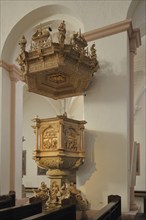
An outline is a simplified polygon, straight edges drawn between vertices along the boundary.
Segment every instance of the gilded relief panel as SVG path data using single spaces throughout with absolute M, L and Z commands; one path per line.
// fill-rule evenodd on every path
M 68 123 L 66 123 L 64 130 L 64 147 L 66 150 L 75 152 L 78 151 L 78 147 L 80 146 L 80 138 L 78 130 L 76 126 L 72 124 L 72 125 Z
M 40 130 L 42 130 L 41 135 L 42 145 L 41 149 L 44 150 L 57 150 L 57 148 L 59 145 L 58 141 L 59 142 L 58 136 L 59 130 L 58 126 L 60 126 L 56 123 L 52 123 L 51 125 L 51 122 L 47 128 L 46 127 L 42 129 Z

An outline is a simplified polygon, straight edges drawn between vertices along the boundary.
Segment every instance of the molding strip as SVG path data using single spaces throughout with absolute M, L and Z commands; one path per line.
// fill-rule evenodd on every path
M 9 72 L 10 69 L 9 64 L 8 64 L 2 60 L 0 60 L 0 67 L 4 68 L 5 70 Z
M 5 61 L 1 60 L 0 61 L 0 67 L 4 68 L 5 70 L 9 72 L 11 81 L 20 81 L 18 80 L 24 81 L 22 80 L 23 78 L 23 74 L 22 73 L 16 65 L 14 64 L 11 65 L 6 63 Z
M 86 32 L 83 34 L 85 38 L 88 42 L 91 41 L 93 41 L 99 39 L 116 34 L 126 31 L 128 32 L 129 39 L 131 39 L 133 36 L 134 35 L 136 36 L 136 40 L 137 46 L 138 48 L 141 44 L 140 31 L 140 29 L 133 29 L 132 25 L 132 21 L 131 19 L 127 19 L 123 21 L 122 21 L 100 28 L 87 32 Z

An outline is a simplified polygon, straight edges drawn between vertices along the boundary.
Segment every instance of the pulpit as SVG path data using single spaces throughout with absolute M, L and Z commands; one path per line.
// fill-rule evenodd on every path
M 50 180 L 50 198 L 48 202 L 49 206 L 60 205 L 66 201 L 78 203 L 79 209 L 84 209 L 83 207 L 87 206 L 87 201 L 84 201 L 81 195 L 81 193 L 76 187 L 76 172 L 78 169 L 84 162 L 85 155 L 83 139 L 85 121 L 81 121 L 75 120 L 69 118 L 64 114 L 53 118 L 41 119 L 36 116 L 33 120 L 34 124 L 33 126 L 36 137 L 36 144 L 35 149 L 33 154 L 33 158 L 39 167 L 46 169 L 48 173 L 46 173 Z M 82 204 L 79 202 L 82 201 Z
M 51 28 L 40 25 L 32 36 L 30 44 L 30 49 L 26 50 L 27 41 L 24 35 L 20 40 L 19 43 L 21 51 L 17 59 L 17 61 L 20 66 L 22 73 L 22 80 L 27 84 L 29 92 L 31 92 L 51 98 L 55 99 L 59 99 L 81 95 L 86 92 L 93 78 L 94 74 L 99 68 L 99 64 L 97 60 L 95 45 L 94 43 L 88 50 L 88 45 L 80 29 L 78 33 L 74 33 L 67 44 L 66 40 L 67 38 L 66 33 L 67 31 L 65 21 L 62 21 L 58 28 L 58 41 L 56 41 L 51 33 Z M 63 203 L 68 200 L 76 204 L 80 210 L 84 210 L 87 208 L 88 204 L 87 200 L 82 197 L 80 190 L 77 189 L 76 184 L 76 170 L 84 163 L 85 154 L 83 140 L 84 126 L 86 122 L 71 119 L 65 114 L 54 118 L 40 119 L 37 117 L 33 120 L 34 124 L 33 126 L 36 137 L 36 146 L 33 154 L 33 158 L 39 167 L 47 169 L 46 175 L 50 178 L 50 188 L 48 193 L 46 187 L 40 187 L 36 192 L 36 196 L 45 196 L 47 192 L 48 198 L 46 206 L 55 206 Z M 46 184 L 42 182 L 42 186 Z

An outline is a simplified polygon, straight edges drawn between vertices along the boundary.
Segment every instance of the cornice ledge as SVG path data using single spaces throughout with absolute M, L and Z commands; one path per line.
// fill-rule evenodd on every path
M 10 65 L 12 64 L 9 64 L 2 60 L 0 60 L 0 67 L 4 68 L 5 70 L 9 72 L 11 81 L 17 81 L 21 80 L 22 82 L 23 77 L 22 73 L 16 65 L 14 64 Z
M 99 39 L 112 35 L 117 34 L 122 32 L 127 31 L 129 38 L 129 40 L 134 37 L 136 37 L 136 44 L 138 48 L 141 44 L 140 29 L 133 29 L 132 25 L 132 21 L 131 19 L 127 19 L 125 20 L 100 28 L 87 32 L 86 32 L 83 34 L 85 38 L 88 42 L 91 41 Z

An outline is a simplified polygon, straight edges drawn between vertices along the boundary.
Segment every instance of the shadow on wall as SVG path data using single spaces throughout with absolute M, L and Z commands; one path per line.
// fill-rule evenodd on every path
M 125 199 L 125 194 L 127 197 L 127 189 L 128 179 L 127 179 L 129 171 L 128 170 L 128 155 L 127 140 L 123 134 L 113 132 L 89 130 L 86 130 L 85 135 L 85 150 L 86 156 L 84 165 L 80 167 L 77 173 L 77 182 L 79 187 L 85 186 L 85 191 L 86 197 L 90 204 L 92 209 L 99 209 L 107 203 L 107 196 L 110 194 L 120 194 L 123 198 L 123 207 L 126 204 Z
M 128 151 L 127 147 L 127 143 L 125 138 L 122 134 L 118 134 L 114 133 L 89 130 L 85 130 L 85 140 L 84 138 L 85 146 L 85 160 L 84 164 L 80 167 L 77 173 L 77 175 L 78 181 L 80 185 L 84 185 L 87 181 L 92 179 L 92 176 L 94 179 L 94 174 L 99 174 L 100 178 L 104 180 L 108 180 L 108 179 L 113 182 L 110 182 L 113 184 L 118 181 L 116 177 L 117 175 L 117 167 L 120 173 L 125 173 L 126 170 L 124 171 L 124 166 L 127 162 L 122 159 L 126 160 Z M 122 180 L 121 176 L 117 178 L 122 182 Z M 111 180 L 111 176 L 115 176 L 115 178 Z
M 109 103 L 110 102 L 114 102 L 119 101 L 125 99 L 125 98 L 127 95 L 128 89 L 127 91 L 128 85 L 128 77 L 126 60 L 122 59 L 119 67 L 114 67 L 114 64 L 110 62 L 103 60 L 99 61 L 100 65 L 100 68 L 96 74 L 95 72 L 92 82 L 88 88 L 88 90 L 86 93 L 86 100 L 88 97 L 91 101 L 91 96 L 92 98 L 92 102 L 105 102 Z M 98 99 L 97 101 L 97 97 L 98 95 Z
M 93 174 L 96 170 L 95 156 L 94 151 L 95 153 L 95 145 L 97 136 L 97 132 L 86 130 L 85 131 L 84 136 L 84 140 L 85 156 L 85 160 L 84 164 L 80 167 L 78 173 L 77 171 L 77 176 L 78 180 L 80 183 L 80 185 L 84 185 L 86 182 L 86 181 L 90 179 Z

